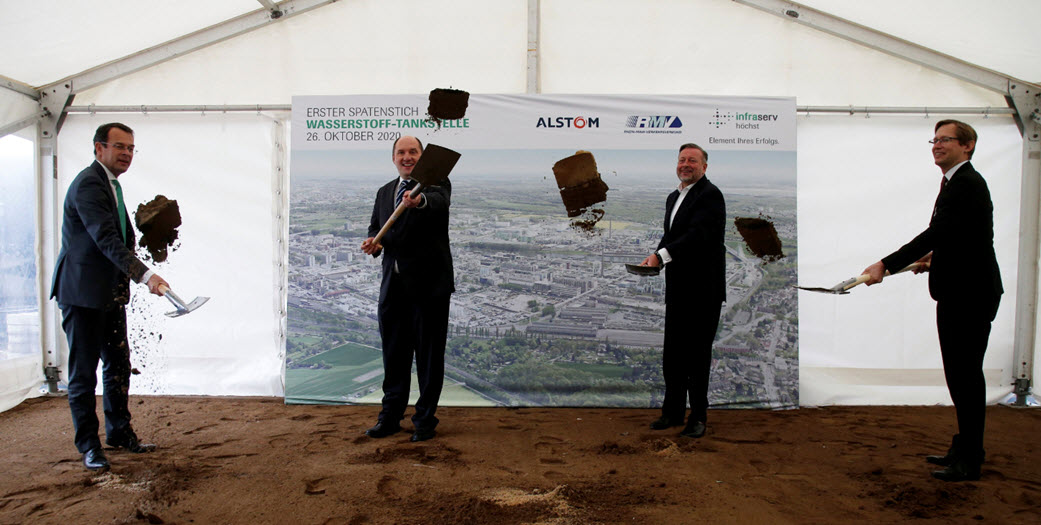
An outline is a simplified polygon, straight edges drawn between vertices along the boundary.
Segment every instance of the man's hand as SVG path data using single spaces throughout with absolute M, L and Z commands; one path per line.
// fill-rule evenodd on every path
M 151 293 L 159 296 L 163 296 L 165 292 L 160 290 L 160 286 L 164 286 L 166 291 L 170 288 L 169 284 L 162 278 L 157 274 L 153 274 L 148 280 L 146 284 L 148 287 Z
M 924 256 L 916 262 L 922 264 L 911 271 L 915 274 L 918 274 L 926 272 L 930 270 L 932 254 L 934 252 L 930 252 Z
M 879 283 L 882 281 L 886 270 L 884 265 L 880 260 L 865 269 L 862 273 L 862 275 L 869 275 L 869 280 L 865 282 L 868 286 Z
M 413 190 L 409 190 L 403 194 L 402 202 L 405 204 L 406 208 L 415 208 L 419 206 L 422 202 L 423 198 L 421 193 L 416 196 L 416 198 L 411 197 Z
M 641 262 L 640 266 L 650 266 L 655 268 L 660 267 L 658 255 L 654 253 L 649 256 L 642 262 Z
M 372 255 L 382 249 L 381 245 L 373 242 L 375 238 L 369 237 L 362 242 L 361 246 L 361 250 L 368 255 Z

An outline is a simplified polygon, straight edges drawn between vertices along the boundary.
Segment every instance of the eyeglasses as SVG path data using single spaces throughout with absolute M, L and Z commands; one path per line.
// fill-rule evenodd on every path
M 959 140 L 955 137 L 940 137 L 935 139 L 927 141 L 931 144 L 945 144 L 949 142 Z
M 108 144 L 110 143 L 101 142 L 101 144 L 114 148 L 121 151 L 125 151 L 131 154 L 139 153 L 139 150 L 135 149 L 135 145 L 127 145 L 120 143 Z

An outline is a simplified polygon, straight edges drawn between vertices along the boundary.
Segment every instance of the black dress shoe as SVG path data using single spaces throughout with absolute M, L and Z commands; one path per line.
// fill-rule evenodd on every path
M 83 453 L 83 464 L 88 470 L 95 471 L 105 471 L 109 469 L 110 465 L 100 446 L 88 450 L 84 455 Z
M 399 424 L 393 424 L 381 421 L 372 427 L 363 432 L 370 437 L 377 438 L 383 438 L 394 434 L 400 432 L 401 428 Z
M 106 444 L 116 448 L 123 448 L 132 453 L 145 453 L 154 451 L 158 447 L 154 444 L 141 443 L 135 434 L 131 433 L 123 438 L 112 439 L 106 438 Z
M 664 416 L 651 423 L 650 428 L 654 430 L 663 430 L 672 427 L 684 425 L 682 419 L 678 420 L 672 419 Z
M 937 465 L 946 467 L 951 465 L 955 461 L 955 457 L 950 452 L 946 455 L 927 455 L 925 459 L 929 463 Z
M 431 439 L 437 435 L 434 429 L 418 429 L 411 435 L 410 440 L 412 442 L 418 442 L 425 441 Z
M 690 421 L 685 427 L 679 435 L 692 438 L 699 438 L 705 435 L 706 430 L 706 426 L 704 422 L 696 421 Z
M 980 480 L 980 465 L 961 459 L 956 459 L 951 465 L 944 469 L 931 472 L 932 476 L 938 479 L 949 482 L 970 481 Z

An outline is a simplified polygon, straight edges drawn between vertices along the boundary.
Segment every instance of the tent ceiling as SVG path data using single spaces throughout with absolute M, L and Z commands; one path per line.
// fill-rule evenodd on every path
M 1036 0 L 1003 0 L 999 2 L 929 0 L 873 0 L 869 2 L 851 2 L 847 0 L 799 0 L 802 4 L 961 59 L 967 62 L 1036 84 L 1041 83 L 1041 53 L 1038 49 L 1037 21 L 1041 19 L 1041 3 Z
M 0 12 L 4 13 L 0 27 L 0 49 L 4 50 L 0 64 L 0 74 L 33 86 L 43 86 L 96 66 L 264 7 L 255 0 L 180 0 L 176 2 L 161 1 L 109 0 L 102 2 L 81 2 L 69 0 L 35 0 L 31 2 L 12 0 L 0 0 Z
M 257 0 L 224 0 L 217 2 L 203 0 L 159 1 L 112 0 L 101 3 L 64 0 L 37 0 L 33 2 L 0 0 L 0 48 L 5 50 L 0 61 L 0 75 L 34 86 L 45 85 L 178 37 L 263 7 Z M 1007 0 L 989 3 L 972 0 L 878 0 L 869 4 L 839 0 L 804 0 L 804 4 L 1026 81 L 1041 82 L 1041 53 L 1026 43 L 1036 42 L 1031 21 L 1041 20 L 1041 3 L 1034 0 Z M 497 26 L 503 29 L 526 25 L 526 12 L 509 9 L 515 20 L 498 18 L 499 8 L 464 9 L 469 3 L 410 0 L 342 0 L 339 10 L 370 15 L 374 21 L 386 20 L 379 12 L 407 14 L 424 8 L 467 15 L 467 31 L 478 31 L 480 27 Z M 553 25 L 553 13 L 581 11 L 593 21 L 618 9 L 643 11 L 647 13 L 683 13 L 698 5 L 730 4 L 729 0 L 672 0 L 648 4 L 626 0 L 591 3 L 571 0 L 541 0 L 544 24 Z M 675 22 L 685 18 L 659 17 L 656 27 L 666 22 L 679 32 L 695 36 L 705 28 L 694 19 L 688 24 Z M 309 31 L 299 24 L 282 37 L 292 39 Z M 391 26 L 392 41 L 405 30 Z M 552 35 L 543 34 L 543 45 L 552 45 Z M 487 20 L 476 23 L 471 17 L 480 12 Z M 379 45 L 375 42 L 362 53 L 378 50 Z M 346 36 L 340 32 L 332 41 Z

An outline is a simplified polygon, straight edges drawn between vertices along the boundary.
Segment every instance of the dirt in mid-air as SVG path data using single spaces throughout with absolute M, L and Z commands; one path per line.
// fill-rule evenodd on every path
M 167 260 L 168 252 L 177 248 L 173 246 L 178 237 L 177 229 L 182 223 L 179 207 L 176 200 L 171 200 L 162 195 L 157 195 L 153 200 L 139 205 L 135 214 L 135 222 L 141 234 L 139 245 L 146 249 L 152 260 L 158 263 Z
M 557 161 L 552 169 L 569 218 L 572 218 L 571 227 L 589 233 L 596 232 L 596 225 L 603 217 L 605 213 L 602 207 L 594 207 L 595 205 L 606 201 L 608 188 L 597 169 L 595 158 L 591 152 L 579 150 L 576 154 Z

